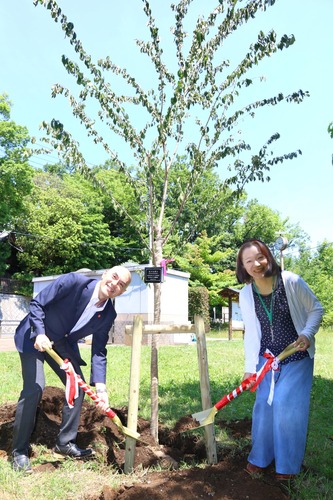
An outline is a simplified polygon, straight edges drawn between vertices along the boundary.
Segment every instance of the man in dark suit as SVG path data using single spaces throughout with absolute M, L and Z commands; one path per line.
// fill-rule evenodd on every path
M 48 363 L 62 381 L 66 384 L 66 373 L 45 351 L 45 347 L 52 347 L 62 357 L 70 360 L 76 372 L 84 379 L 81 366 L 86 364 L 81 358 L 77 342 L 85 337 L 92 335 L 90 385 L 94 386 L 101 401 L 99 405 L 102 410 L 106 410 L 109 405 L 106 384 L 106 346 L 110 330 L 116 317 L 112 299 L 124 293 L 131 280 L 131 275 L 126 267 L 116 266 L 104 272 L 101 280 L 97 280 L 79 273 L 70 273 L 59 277 L 37 295 L 30 303 L 30 312 L 20 323 L 15 334 L 15 343 L 21 359 L 23 382 L 23 388 L 17 406 L 13 434 L 13 470 L 31 472 L 29 457 L 29 442 L 35 424 L 36 412 L 45 386 L 44 361 Z M 77 446 L 76 439 L 84 393 L 81 388 L 72 409 L 65 400 L 62 415 L 62 421 L 56 443 L 55 452 L 80 459 L 93 454 L 93 449 L 81 449 Z

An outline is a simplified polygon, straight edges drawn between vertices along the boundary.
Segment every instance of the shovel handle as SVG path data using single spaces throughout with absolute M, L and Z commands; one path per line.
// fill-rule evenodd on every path
M 279 362 L 283 361 L 284 359 L 293 354 L 294 354 L 299 351 L 300 348 L 304 347 L 304 343 L 303 342 L 298 346 L 296 347 L 295 348 L 293 343 L 287 346 L 277 357 L 279 360 Z
M 228 394 L 226 395 L 219 401 L 214 405 L 217 410 L 219 410 L 225 406 L 231 401 L 244 391 L 250 389 L 254 381 L 256 383 L 257 373 L 250 375 L 247 379 L 243 380 L 239 386 Z M 294 348 L 294 344 L 290 344 L 276 357 L 280 362 L 289 356 L 297 352 L 305 344 L 301 344 Z
M 64 361 L 53 349 L 54 348 L 50 348 L 45 345 L 43 345 L 43 349 L 56 361 L 59 366 L 63 366 L 61 365 L 65 362 Z
M 96 404 L 97 406 L 101 401 L 101 400 L 87 383 L 83 381 L 83 379 L 77 373 L 77 378 L 78 384 L 81 388 Z M 45 346 L 43 346 L 44 350 L 61 366 L 63 365 L 65 361 L 51 348 L 49 348 Z M 116 413 L 110 408 L 108 408 L 105 412 L 105 413 L 109 418 L 113 419 L 116 417 Z
M 87 383 L 83 381 L 81 377 L 77 374 L 78 384 L 81 388 L 95 403 L 97 406 L 101 401 L 101 400 Z M 110 418 L 113 419 L 116 417 L 116 413 L 109 407 L 108 409 L 103 412 Z
M 118 415 L 109 407 L 104 412 L 117 426 L 121 431 L 124 434 L 138 441 L 140 434 L 133 430 L 129 429 L 123 425 Z M 76 374 L 77 382 L 80 388 L 97 404 L 102 401 L 92 389 L 80 376 L 81 375 Z M 67 360 L 65 361 L 51 348 L 46 347 L 48 346 L 43 346 L 44 350 L 62 367 Z
M 239 386 L 228 394 L 224 396 L 221 400 L 214 405 L 217 410 L 219 410 L 225 406 L 231 401 L 244 391 L 247 390 L 256 379 L 256 374 L 249 376 L 247 379 L 243 380 Z

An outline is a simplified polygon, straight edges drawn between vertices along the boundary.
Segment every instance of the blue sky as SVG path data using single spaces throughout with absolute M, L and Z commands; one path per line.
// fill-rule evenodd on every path
M 260 144 L 273 133 L 280 132 L 281 138 L 277 147 L 278 152 L 287 152 L 301 149 L 303 153 L 298 159 L 286 162 L 272 169 L 270 183 L 254 183 L 246 187 L 249 197 L 278 211 L 309 234 L 312 247 L 325 239 L 333 243 L 333 167 L 332 163 L 333 143 L 327 132 L 327 126 L 333 120 L 332 75 L 333 37 L 331 33 L 333 0 L 277 0 L 275 5 L 236 32 L 223 48 L 222 57 L 237 62 L 256 38 L 257 31 L 274 29 L 279 36 L 294 34 L 297 42 L 287 50 L 281 51 L 254 69 L 253 75 L 258 81 L 252 94 L 259 99 L 282 91 L 285 95 L 301 88 L 310 92 L 310 98 L 300 105 L 293 104 L 272 107 L 258 111 L 255 120 L 242 124 L 243 139 Z M 7 92 L 13 104 L 12 119 L 28 128 L 30 135 L 41 136 L 38 127 L 42 120 L 60 119 L 79 141 L 88 162 L 94 164 L 104 161 L 106 157 L 101 149 L 89 143 L 84 132 L 71 115 L 70 107 L 64 97 L 51 98 L 51 86 L 58 82 L 76 91 L 76 87 L 61 64 L 62 53 L 72 57 L 73 53 L 59 26 L 53 22 L 46 8 L 33 6 L 33 0 L 0 0 L 0 92 Z M 122 2 L 107 0 L 58 0 L 63 11 L 74 24 L 79 38 L 83 41 L 87 51 L 98 58 L 109 55 L 115 63 L 128 69 L 146 89 L 152 76 L 135 44 L 135 39 L 145 37 L 146 29 L 141 0 L 126 0 Z M 166 59 L 172 51 L 170 27 L 173 23 L 169 0 L 152 0 L 151 5 L 161 31 L 162 44 L 166 49 Z M 214 6 L 218 2 L 195 0 L 190 12 L 193 20 L 204 7 Z M 34 165 L 43 165 L 42 158 L 33 157 Z M 113 147 L 120 151 L 121 145 L 113 141 Z

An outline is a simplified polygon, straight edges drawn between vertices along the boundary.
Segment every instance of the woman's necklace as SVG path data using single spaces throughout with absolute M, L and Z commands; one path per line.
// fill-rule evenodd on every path
M 274 291 L 275 283 L 275 279 L 273 276 L 272 287 L 272 291 L 271 295 L 270 308 L 268 309 L 254 281 L 253 280 L 253 285 L 255 290 L 264 309 L 269 320 L 270 327 L 271 337 L 272 342 L 274 342 L 273 320 L 273 303 Z

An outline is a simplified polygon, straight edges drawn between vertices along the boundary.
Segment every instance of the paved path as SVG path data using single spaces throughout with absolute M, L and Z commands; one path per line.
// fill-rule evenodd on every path
M 0 338 L 0 352 L 11 351 L 16 351 L 15 346 L 13 338 L 8 338 L 4 337 L 6 338 Z

